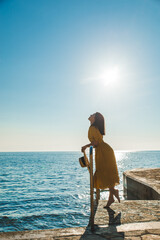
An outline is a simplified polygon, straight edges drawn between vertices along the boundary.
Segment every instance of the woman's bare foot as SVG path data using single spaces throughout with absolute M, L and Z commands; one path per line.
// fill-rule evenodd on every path
M 119 190 L 117 189 L 115 189 L 113 195 L 114 193 L 114 195 L 118 200 L 119 204 L 120 203 Z

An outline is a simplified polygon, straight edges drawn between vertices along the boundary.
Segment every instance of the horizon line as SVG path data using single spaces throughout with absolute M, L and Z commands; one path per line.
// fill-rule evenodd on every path
M 23 153 L 27 152 L 25 153 L 30 152 L 30 153 L 32 152 L 36 152 L 34 153 L 39 152 L 82 152 L 79 150 L 19 150 L 19 151 L 17 150 L 13 151 L 15 150 L 11 151 L 10 150 L 8 151 L 1 151 L 0 149 L 0 153 Z M 149 151 L 147 152 L 152 151 L 160 151 L 160 149 L 136 149 L 134 150 L 113 150 L 116 152 L 136 152 Z

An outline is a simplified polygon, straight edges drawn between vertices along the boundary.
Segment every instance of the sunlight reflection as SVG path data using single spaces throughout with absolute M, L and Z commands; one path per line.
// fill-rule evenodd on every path
M 119 161 L 120 161 L 126 158 L 127 152 L 117 151 L 115 151 L 116 160 Z

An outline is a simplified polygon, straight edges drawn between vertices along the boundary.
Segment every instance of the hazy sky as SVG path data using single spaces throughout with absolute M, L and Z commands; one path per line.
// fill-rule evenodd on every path
M 106 135 L 104 139 L 116 150 L 160 150 L 160 1 L 155 0 L 35 0 L 0 0 L 0 151 L 48 151 L 71 150 L 80 150 L 81 146 L 88 143 L 88 129 L 89 125 L 88 116 L 97 111 L 101 112 L 104 116 L 106 121 Z

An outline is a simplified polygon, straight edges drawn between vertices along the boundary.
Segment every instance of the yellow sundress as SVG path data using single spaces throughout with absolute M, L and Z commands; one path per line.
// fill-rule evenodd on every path
M 96 170 L 94 176 L 94 188 L 100 189 L 104 189 L 113 187 L 119 184 L 119 177 L 118 172 L 115 155 L 113 150 L 108 144 L 103 141 L 103 136 L 97 128 L 93 126 L 90 126 L 88 132 L 88 137 L 90 141 L 90 142 L 95 141 L 99 142 L 98 143 L 98 145 L 95 149 L 95 164 Z

